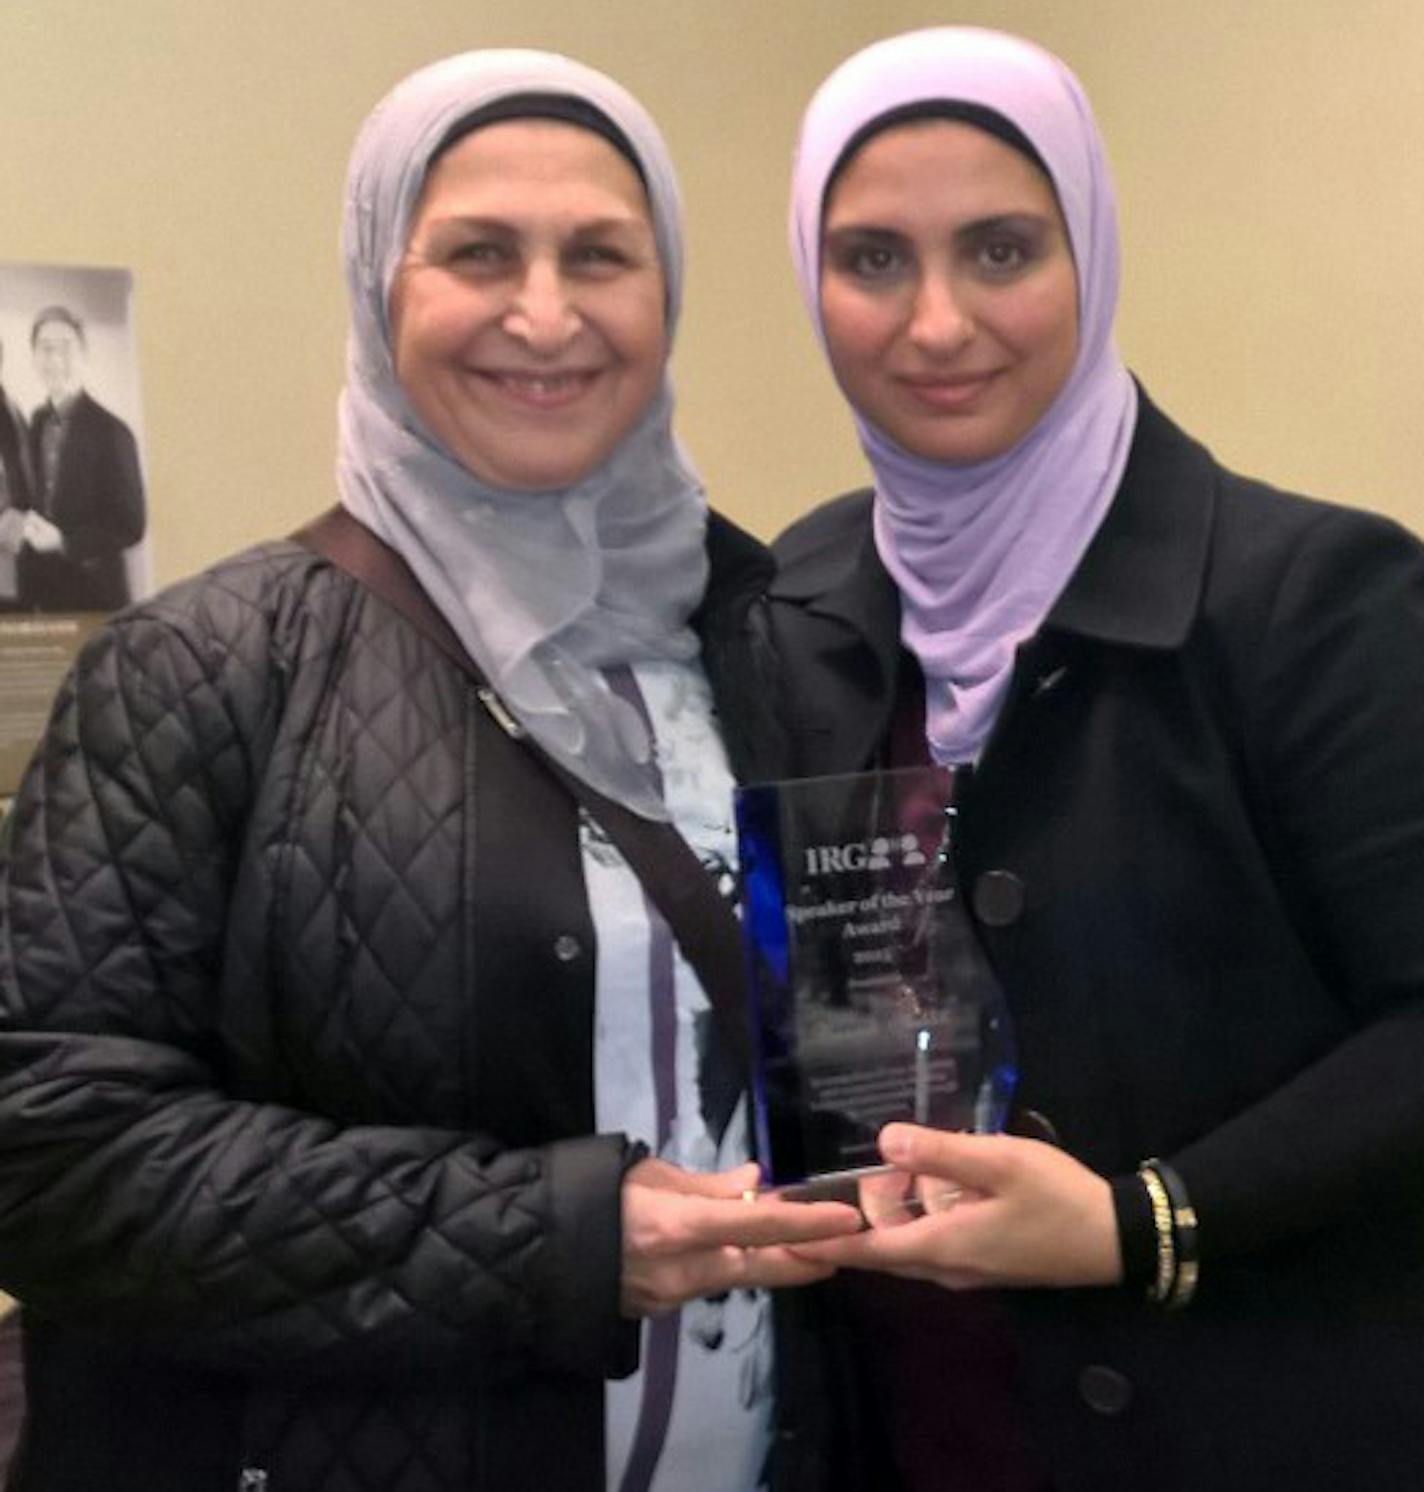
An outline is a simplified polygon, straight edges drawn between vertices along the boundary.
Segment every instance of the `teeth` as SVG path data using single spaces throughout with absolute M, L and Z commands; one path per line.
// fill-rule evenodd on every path
M 518 373 L 502 375 L 504 380 L 543 393 L 552 393 L 565 390 L 579 380 L 583 375 L 570 374 L 558 375 L 533 375 Z

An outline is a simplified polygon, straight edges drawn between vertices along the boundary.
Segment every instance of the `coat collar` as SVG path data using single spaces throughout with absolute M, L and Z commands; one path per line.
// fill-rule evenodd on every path
M 1216 500 L 1217 467 L 1206 450 L 1183 433 L 1141 394 L 1138 421 L 1124 479 L 1099 531 L 1037 637 L 1021 646 L 1013 691 L 1000 718 L 1000 728 L 1018 696 L 1061 674 L 1055 640 L 1075 635 L 1118 645 L 1171 650 L 1184 642 L 1195 618 L 1203 587 Z M 812 775 L 870 761 L 886 731 L 901 660 L 898 593 L 875 548 L 871 520 L 872 494 L 867 490 L 838 499 L 795 527 L 776 546 L 786 565 L 771 589 L 772 602 L 787 602 L 828 627 L 815 647 L 824 662 L 843 649 L 843 659 L 820 673 L 816 691 L 803 699 L 795 730 L 800 771 Z
M 1044 626 L 1116 644 L 1161 649 L 1179 648 L 1189 632 L 1200 603 L 1215 507 L 1217 469 L 1209 451 L 1183 433 L 1139 390 L 1139 417 L 1131 451 L 1117 497 L 1065 590 L 1051 610 Z
M 1152 648 L 1175 648 L 1183 643 L 1197 611 L 1204 579 L 1215 500 L 1215 463 L 1205 448 L 1185 434 L 1139 390 L 1139 413 L 1132 448 L 1117 496 L 1072 578 L 1046 619 L 1044 627 L 1118 644 Z M 868 643 L 886 680 L 893 677 L 899 641 L 899 607 L 897 591 L 876 550 L 870 518 L 871 495 L 868 490 L 840 500 L 844 517 L 835 529 L 845 542 L 829 544 L 773 587 L 774 598 L 798 601 L 814 613 L 847 625 Z
M 763 544 L 714 511 L 709 513 L 706 541 L 709 564 L 708 586 L 702 602 L 690 620 L 699 637 L 702 662 L 711 686 L 725 746 L 735 775 L 740 782 L 777 775 L 784 757 L 783 730 L 776 712 L 765 649 L 764 598 L 775 567 L 770 551 Z
M 765 545 L 716 511 L 710 509 L 707 516 L 706 544 L 709 564 L 708 589 L 692 620 L 694 627 L 699 626 L 704 613 L 715 606 L 720 597 L 728 593 L 764 592 L 770 583 L 774 567 L 770 551 Z

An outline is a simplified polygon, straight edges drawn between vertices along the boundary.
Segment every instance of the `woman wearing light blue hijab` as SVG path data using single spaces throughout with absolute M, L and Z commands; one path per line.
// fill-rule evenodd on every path
M 493 52 L 450 58 L 402 82 L 363 127 L 351 164 L 343 239 L 352 311 L 334 525 L 413 578 L 485 679 L 479 687 L 422 627 L 306 543 L 266 544 L 121 615 L 83 650 L 15 805 L 0 895 L 0 1285 L 24 1300 L 30 1408 L 14 1486 L 185 1492 L 449 1492 L 520 1487 L 709 1492 L 765 1486 L 776 1426 L 769 1288 L 827 1274 L 779 1246 L 854 1228 L 849 1208 L 744 1203 L 754 1183 L 740 1081 L 702 987 L 641 880 L 529 742 L 580 785 L 643 820 L 676 826 L 713 877 L 731 877 L 730 785 L 759 764 L 758 663 L 748 617 L 769 572 L 761 547 L 707 510 L 700 483 L 673 436 L 666 362 L 682 284 L 678 193 L 662 139 L 638 103 L 601 74 L 547 53 Z M 814 1464 L 780 1457 L 776 1484 L 824 1485 Z

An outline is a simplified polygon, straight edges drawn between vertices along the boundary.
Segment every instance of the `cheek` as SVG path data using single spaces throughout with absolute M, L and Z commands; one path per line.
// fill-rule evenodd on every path
M 391 359 L 398 381 L 403 382 L 413 356 L 414 298 L 405 277 L 398 275 L 392 286 L 387 303 L 387 322 Z
M 821 299 L 821 323 L 832 368 L 842 381 L 873 371 L 873 364 L 893 337 L 896 317 L 894 307 L 883 298 L 873 298 L 843 289 L 834 280 L 824 283 Z
M 417 280 L 391 294 L 389 316 L 392 360 L 397 379 L 413 403 L 420 403 L 423 386 L 440 374 L 442 367 L 454 363 L 466 339 L 467 316 L 460 315 L 461 297 L 451 295 L 448 290 L 431 294 L 432 288 Z
M 1022 305 L 1016 328 L 1015 339 L 1023 353 L 1034 361 L 1043 380 L 1052 383 L 1054 393 L 1068 377 L 1076 359 L 1078 340 L 1078 322 L 1076 281 L 1070 273 L 1045 284 L 1040 292 Z
M 446 339 L 444 335 L 444 318 L 432 313 L 432 308 L 418 297 L 413 297 L 402 308 L 392 328 L 392 339 L 398 364 L 402 363 L 413 364 L 428 360 L 440 352 Z
M 615 322 L 618 327 L 617 340 L 637 385 L 650 393 L 658 385 L 668 354 L 668 346 L 661 288 L 654 295 L 646 294 L 627 304 Z

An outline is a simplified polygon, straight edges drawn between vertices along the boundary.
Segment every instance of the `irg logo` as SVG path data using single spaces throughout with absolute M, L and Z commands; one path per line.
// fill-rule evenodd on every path
M 926 858 L 915 835 L 907 832 L 897 836 L 878 836 L 868 842 L 853 842 L 836 845 L 809 845 L 804 849 L 806 874 L 813 876 L 852 871 L 889 869 L 893 866 L 916 867 L 925 865 Z

